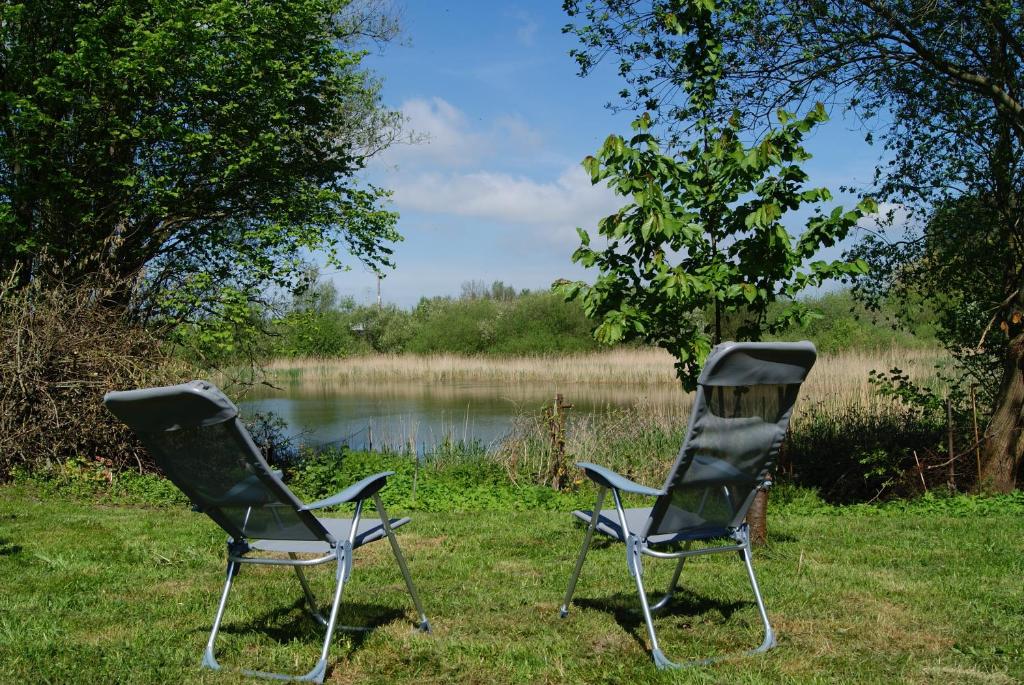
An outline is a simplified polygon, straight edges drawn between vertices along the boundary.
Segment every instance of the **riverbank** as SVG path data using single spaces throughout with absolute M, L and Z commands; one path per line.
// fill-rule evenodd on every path
M 658 349 L 620 348 L 599 353 L 553 357 L 377 356 L 324 360 L 317 359 L 279 360 L 271 365 L 271 377 L 282 390 L 268 391 L 251 406 L 281 414 L 294 434 L 312 436 L 311 444 L 348 444 L 354 448 L 429 453 L 438 450 L 483 447 L 504 466 L 512 479 L 521 483 L 551 483 L 575 460 L 595 461 L 647 482 L 658 482 L 679 449 L 691 402 L 674 379 L 671 356 Z M 869 381 L 870 371 L 899 368 L 918 383 L 937 386 L 936 367 L 947 359 L 938 351 L 890 348 L 874 352 L 856 351 L 822 355 L 801 391 L 782 459 L 783 477 L 800 485 L 819 489 L 828 501 L 848 502 L 905 496 L 942 486 L 949 474 L 939 466 L 949 458 L 937 447 L 948 437 L 945 415 L 924 414 L 891 397 L 881 396 Z M 551 427 L 542 415 L 541 405 L 550 404 L 556 392 L 576 407 L 569 412 L 564 435 L 564 453 L 552 450 Z M 977 476 L 973 453 L 962 450 L 955 467 L 958 488 L 969 489 Z M 956 427 L 958 444 L 969 444 L 968 428 Z

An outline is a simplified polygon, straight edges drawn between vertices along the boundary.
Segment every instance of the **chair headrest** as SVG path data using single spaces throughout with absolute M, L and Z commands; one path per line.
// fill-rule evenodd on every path
M 177 385 L 107 393 L 104 397 L 104 405 L 115 415 L 134 430 L 145 433 L 163 431 L 179 428 L 210 426 L 232 419 L 238 415 L 238 409 L 217 387 L 207 381 L 195 380 L 188 383 Z
M 795 384 L 803 382 L 816 359 L 816 348 L 810 341 L 788 343 L 762 342 L 726 342 L 714 347 L 707 359 L 697 383 L 707 386 L 733 386 Z

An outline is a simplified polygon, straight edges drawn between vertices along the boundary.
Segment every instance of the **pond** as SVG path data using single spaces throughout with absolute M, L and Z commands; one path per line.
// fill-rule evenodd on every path
M 272 412 L 288 423 L 288 434 L 307 445 L 347 444 L 354 449 L 411 449 L 421 454 L 446 441 L 478 442 L 486 446 L 494 446 L 510 431 L 516 416 L 539 413 L 543 405 L 552 403 L 557 392 L 561 393 L 576 415 L 639 405 L 670 406 L 684 402 L 682 392 L 672 385 L 627 387 L 607 384 L 565 384 L 472 382 L 443 384 L 412 381 L 406 382 L 343 384 L 284 384 L 280 390 L 263 387 L 253 391 L 239 404 L 243 416 L 258 412 Z

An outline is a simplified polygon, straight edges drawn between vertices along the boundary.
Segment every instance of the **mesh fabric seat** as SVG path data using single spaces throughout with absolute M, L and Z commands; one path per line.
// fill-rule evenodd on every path
M 188 384 L 108 393 L 103 400 L 108 409 L 135 431 L 168 478 L 188 496 L 197 510 L 206 514 L 228 533 L 226 581 L 203 658 L 203 666 L 220 669 L 214 654 L 215 640 L 224 614 L 233 580 L 243 564 L 288 565 L 295 570 L 313 618 L 326 629 L 320 659 L 310 672 L 295 676 L 246 670 L 247 675 L 320 682 L 324 681 L 330 643 L 336 624 L 344 586 L 351 573 L 353 551 L 363 545 L 388 537 L 419 616 L 418 628 L 429 632 L 429 625 L 393 530 L 409 522 L 409 518 L 389 519 L 378 494 L 392 472 L 384 472 L 365 478 L 333 496 L 308 505 L 297 498 L 267 464 L 239 419 L 237 407 L 218 389 L 206 381 L 194 381 Z M 335 587 L 328 619 L 321 615 L 301 567 L 336 562 Z M 355 503 L 353 518 L 318 518 L 313 511 L 345 503 Z M 363 502 L 372 498 L 380 519 L 362 518 Z M 253 551 L 288 553 L 288 558 L 254 556 Z M 298 554 L 316 554 L 316 558 L 299 558 Z
M 584 462 L 578 464 L 598 486 L 597 502 L 592 510 L 572 513 L 589 525 L 560 611 L 565 618 L 595 530 L 626 545 L 628 570 L 635 580 L 655 662 L 659 668 L 679 666 L 666 658 L 660 648 L 651 613 L 669 606 L 686 557 L 723 552 L 737 552 L 745 564 L 766 635 L 755 652 L 767 651 L 776 643 L 751 562 L 749 537 L 745 517 L 758 491 L 770 482 L 800 387 L 817 358 L 814 346 L 807 341 L 798 343 L 724 343 L 712 351 L 699 378 L 686 437 L 661 489 L 645 487 L 601 466 Z M 641 559 L 643 555 L 678 560 L 667 594 L 653 605 L 649 604 L 644 586 Z M 624 509 L 621 500 L 621 491 L 654 498 L 650 507 Z M 693 543 L 707 543 L 728 538 L 732 543 L 691 548 Z M 602 511 L 605 496 L 611 490 L 615 508 Z

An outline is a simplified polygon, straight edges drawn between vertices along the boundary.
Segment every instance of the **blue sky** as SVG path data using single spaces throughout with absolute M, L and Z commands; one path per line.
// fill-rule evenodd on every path
M 568 53 L 576 41 L 560 31 L 567 20 L 559 0 L 504 2 L 410 0 L 399 6 L 403 35 L 364 62 L 383 79 L 383 102 L 404 113 L 409 129 L 427 139 L 422 144 L 394 146 L 373 160 L 367 174 L 371 181 L 394 191 L 393 206 L 400 214 L 398 229 L 406 239 L 395 246 L 395 267 L 382 282 L 383 299 L 407 308 L 424 296 L 459 294 L 462 282 L 499 280 L 519 288 L 547 288 L 556 277 L 588 278 L 569 258 L 578 241 L 575 226 L 594 230 L 597 220 L 622 205 L 605 187 L 592 187 L 579 162 L 594 152 L 609 133 L 628 133 L 631 113 L 614 114 L 603 107 L 623 85 L 609 68 L 583 80 Z M 838 116 L 818 129 L 807 147 L 816 157 L 806 166 L 814 185 L 868 184 L 878 152 Z M 375 298 L 376 278 L 358 264 L 351 271 L 326 274 L 342 293 L 366 304 Z M 840 196 L 838 201 L 851 206 L 854 198 Z

